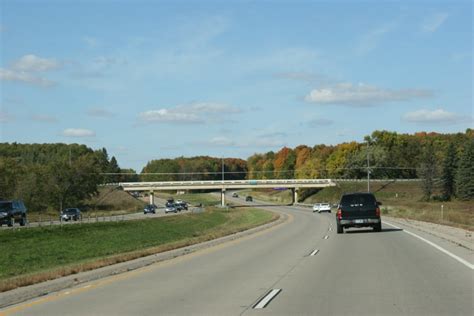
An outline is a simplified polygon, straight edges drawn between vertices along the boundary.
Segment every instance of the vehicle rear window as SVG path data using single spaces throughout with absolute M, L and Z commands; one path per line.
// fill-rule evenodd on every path
M 376 203 L 375 197 L 371 194 L 354 194 L 352 195 L 344 195 L 341 200 L 341 205 L 345 207 L 355 207 L 370 206 L 374 206 Z
M 10 202 L 0 202 L 0 211 L 7 211 L 11 209 L 12 209 L 12 203 Z

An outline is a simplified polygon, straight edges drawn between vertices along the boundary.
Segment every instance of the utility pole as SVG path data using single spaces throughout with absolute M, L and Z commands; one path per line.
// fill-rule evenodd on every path
M 371 193 L 370 192 L 370 168 L 369 151 L 369 140 L 367 140 L 367 192 Z
M 222 182 L 224 182 L 224 159 L 223 156 L 221 162 L 222 160 Z

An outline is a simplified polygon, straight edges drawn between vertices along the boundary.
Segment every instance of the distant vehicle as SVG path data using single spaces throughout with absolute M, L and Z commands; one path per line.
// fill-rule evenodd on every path
M 149 204 L 145 206 L 143 211 L 145 215 L 146 214 L 150 213 L 155 214 L 156 212 L 157 206 L 153 204 Z
M 16 221 L 21 226 L 25 226 L 27 223 L 27 213 L 26 215 L 27 210 L 22 200 L 11 200 L 9 201 L 0 201 L 0 226 L 4 224 L 10 227 L 12 227 Z
M 175 202 L 175 206 L 181 210 L 188 210 L 188 206 L 187 202 L 180 200 L 178 200 Z
M 134 198 L 139 198 L 140 196 L 140 192 L 133 192 L 131 193 Z
M 173 203 L 167 203 L 166 207 L 165 208 L 165 213 L 169 213 L 171 212 L 176 213 L 178 212 L 176 208 Z
M 380 210 L 379 206 L 383 203 L 377 202 L 374 195 L 370 193 L 353 193 L 351 194 L 344 194 L 341 198 L 336 215 L 337 227 L 337 233 L 339 234 L 343 233 L 345 229 L 352 227 L 372 227 L 376 231 L 381 232 L 381 223 Z
M 239 196 L 237 192 L 233 192 L 232 197 L 236 198 L 240 197 Z
M 72 220 L 77 221 L 81 219 L 82 219 L 82 215 L 79 209 L 77 208 L 65 208 L 61 213 L 59 219 L 61 221 L 67 221 Z
M 313 207 L 313 212 L 317 212 L 316 211 L 319 213 L 323 212 L 327 212 L 331 213 L 331 205 L 328 203 L 316 203 Z
M 252 196 L 246 196 L 246 199 L 244 199 L 248 202 L 252 202 L 253 200 Z

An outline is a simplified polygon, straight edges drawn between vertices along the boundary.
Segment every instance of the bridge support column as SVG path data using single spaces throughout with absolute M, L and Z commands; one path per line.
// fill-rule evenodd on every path
M 149 196 L 149 204 L 154 205 L 154 192 L 152 191 L 150 191 Z
M 222 189 L 221 192 L 221 206 L 224 207 L 225 207 L 225 189 Z
M 292 191 L 292 204 L 297 204 L 298 202 L 298 194 L 299 188 L 293 188 L 291 189 Z

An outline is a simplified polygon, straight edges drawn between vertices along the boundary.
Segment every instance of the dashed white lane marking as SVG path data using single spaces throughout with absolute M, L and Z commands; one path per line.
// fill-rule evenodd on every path
M 254 309 L 260 309 L 264 308 L 270 303 L 273 298 L 281 292 L 281 289 L 273 289 L 262 299 L 254 306 Z
M 309 255 L 312 256 L 316 255 L 319 251 L 320 250 L 316 249 Z
M 330 226 L 329 231 L 332 231 L 332 228 Z
M 329 237 L 327 234 L 325 237 L 324 235 L 324 239 L 328 239 Z
M 403 230 L 404 232 L 413 236 L 425 242 L 440 251 L 444 253 L 463 264 L 469 268 L 474 270 L 474 265 L 467 261 L 461 258 L 445 249 L 434 243 L 416 234 L 389 223 L 388 223 L 384 221 L 384 223 L 397 229 Z

